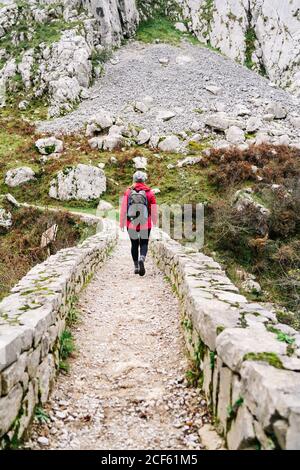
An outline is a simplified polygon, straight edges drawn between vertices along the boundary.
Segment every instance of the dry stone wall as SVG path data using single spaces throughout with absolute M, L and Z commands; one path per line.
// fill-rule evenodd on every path
M 276 315 L 259 304 L 249 303 L 228 278 L 218 263 L 204 254 L 187 249 L 161 232 L 151 242 L 151 251 L 159 266 L 166 274 L 175 288 L 181 301 L 183 316 L 182 323 L 184 328 L 187 346 L 195 362 L 200 382 L 210 404 L 218 429 L 226 439 L 229 449 L 300 449 L 300 335 L 290 327 L 278 323 Z
M 77 247 L 64 249 L 49 258 L 43 263 L 36 266 L 13 288 L 11 294 L 0 303 L 0 447 L 13 446 L 23 435 L 30 423 L 35 411 L 35 407 L 46 402 L 59 365 L 59 359 L 60 337 L 65 328 L 67 317 L 77 295 L 99 265 L 104 262 L 109 252 L 116 242 L 116 230 L 114 224 L 107 221 L 103 221 L 102 231 L 87 240 Z

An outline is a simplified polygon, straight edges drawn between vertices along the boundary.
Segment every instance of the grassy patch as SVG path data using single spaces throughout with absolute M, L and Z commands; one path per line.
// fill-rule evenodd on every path
M 244 65 L 250 69 L 253 69 L 254 65 L 255 65 L 252 58 L 253 54 L 255 51 L 255 42 L 257 38 L 256 35 L 255 28 L 253 27 L 248 27 L 248 28 L 245 34 L 245 47 L 246 45 L 245 52 L 245 61 Z
M 58 224 L 57 240 L 51 244 L 51 253 L 53 254 L 63 248 L 75 245 L 96 231 L 94 227 L 89 227 L 66 212 L 45 212 L 31 208 L 26 208 L 14 209 L 8 205 L 7 208 L 12 214 L 13 222 L 12 228 L 6 233 L 5 229 L 0 229 L 0 299 L 6 296 L 10 290 L 29 270 L 33 266 L 44 261 L 48 255 L 47 248 L 40 248 L 41 234 L 48 228 L 55 224 Z
M 138 29 L 136 36 L 137 40 L 147 43 L 154 43 L 157 39 L 161 42 L 176 45 L 180 44 L 183 38 L 188 40 L 195 45 L 199 43 L 197 39 L 189 33 L 183 33 L 177 30 L 172 22 L 168 18 L 162 17 L 157 17 L 141 23 Z
M 48 414 L 39 406 L 38 405 L 35 409 L 35 417 L 39 424 L 47 424 L 50 420 L 50 418 Z
M 75 346 L 73 337 L 71 331 L 67 330 L 65 330 L 62 334 L 60 338 L 60 348 L 59 352 L 60 360 L 59 366 L 60 370 L 62 370 L 66 372 L 68 372 L 69 368 L 68 359 L 74 352 L 75 350 Z
M 249 353 L 244 356 L 244 361 L 253 361 L 266 362 L 270 365 L 274 367 L 279 369 L 283 369 L 283 365 L 281 361 L 278 356 L 274 353 L 270 353 L 264 352 L 262 353 Z

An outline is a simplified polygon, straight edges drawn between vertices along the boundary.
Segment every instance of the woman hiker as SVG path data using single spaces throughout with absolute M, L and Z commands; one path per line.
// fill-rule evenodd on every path
M 155 195 L 151 189 L 145 183 L 147 179 L 147 174 L 141 171 L 137 171 L 133 176 L 133 185 L 126 190 L 123 197 L 120 216 L 120 226 L 123 231 L 126 226 L 131 242 L 131 253 L 134 263 L 134 273 L 144 277 L 145 274 L 145 267 L 144 265 L 148 249 L 149 238 L 152 226 L 157 223 L 157 208 Z

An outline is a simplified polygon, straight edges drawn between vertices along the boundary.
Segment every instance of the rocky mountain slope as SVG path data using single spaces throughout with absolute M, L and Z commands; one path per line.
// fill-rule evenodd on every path
M 109 57 L 111 47 L 121 44 L 122 40 L 133 36 L 139 23 L 157 15 L 167 15 L 170 19 L 185 22 L 178 25 L 179 29 L 184 32 L 187 28 L 202 42 L 217 49 L 227 56 L 266 75 L 276 84 L 288 89 L 298 95 L 300 87 L 299 62 L 300 44 L 299 9 L 298 0 L 286 2 L 266 0 L 262 1 L 251 0 L 203 0 L 199 1 L 187 0 L 147 0 L 143 2 L 132 0 L 107 0 L 103 2 L 96 0 L 64 0 L 59 3 L 55 0 L 39 0 L 19 1 L 6 0 L 0 3 L 0 106 L 9 105 L 16 101 L 16 95 L 22 90 L 26 90 L 26 99 L 17 102 L 21 109 L 26 109 L 29 103 L 43 102 L 49 105 L 48 117 L 55 117 L 67 113 L 82 100 L 89 96 L 88 90 L 95 79 L 101 75 L 104 61 Z
M 113 0 L 105 3 L 105 9 L 98 6 L 98 2 L 88 1 L 68 0 L 58 3 L 53 0 L 31 0 L 24 2 L 8 2 L 0 5 L 0 107 L 11 101 L 11 97 L 25 87 L 27 97 L 19 105 L 21 109 L 26 109 L 28 101 L 47 100 L 50 106 L 48 116 L 53 117 L 70 111 L 74 105 L 87 96 L 87 90 L 94 78 L 101 74 L 103 62 L 107 55 L 106 46 L 119 45 L 122 39 L 132 34 L 138 21 L 138 13 L 134 2 L 130 0 L 121 3 L 117 0 Z
M 300 48 L 300 7 L 299 0 L 284 1 L 280 0 L 176 0 L 173 4 L 179 8 L 179 14 L 187 23 L 188 29 L 196 35 L 199 40 L 219 49 L 225 55 L 266 75 L 277 84 L 296 93 L 300 94 L 300 66 L 299 62 Z

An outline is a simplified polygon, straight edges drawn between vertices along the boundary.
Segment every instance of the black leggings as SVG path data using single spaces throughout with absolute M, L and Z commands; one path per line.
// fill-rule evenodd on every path
M 151 229 L 147 229 L 139 231 L 138 231 L 134 229 L 128 229 L 128 233 L 131 241 L 131 254 L 134 262 L 137 262 L 139 258 L 139 255 L 142 256 L 146 257 L 148 250 L 148 246 Z M 140 252 L 139 254 L 139 250 L 140 248 Z

